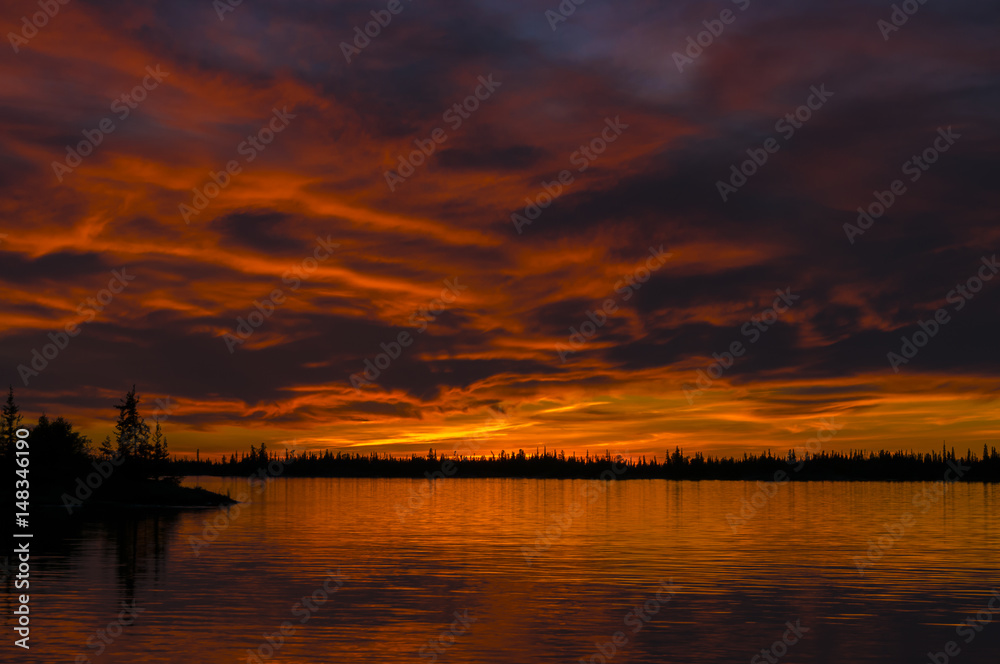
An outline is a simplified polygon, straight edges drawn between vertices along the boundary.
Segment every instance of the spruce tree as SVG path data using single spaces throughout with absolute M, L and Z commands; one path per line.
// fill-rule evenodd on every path
M 102 442 L 100 446 L 100 453 L 108 459 L 110 459 L 115 456 L 116 451 L 114 446 L 111 440 L 110 436 L 106 436 Z
M 14 401 L 12 386 L 10 387 L 7 399 L 0 414 L 0 453 L 5 458 L 13 458 L 17 438 L 16 431 L 21 428 L 22 420 L 19 409 Z
M 156 418 L 155 431 L 153 437 L 153 449 L 152 456 L 154 471 L 155 475 L 163 475 L 166 468 L 166 465 L 169 460 L 169 455 L 166 436 L 163 433 L 158 418 Z
M 115 441 L 118 454 L 127 459 L 142 463 L 150 461 L 152 456 L 152 446 L 150 442 L 150 430 L 139 413 L 138 408 L 140 400 L 135 393 L 135 385 L 115 407 L 119 412 L 119 416 L 115 426 Z

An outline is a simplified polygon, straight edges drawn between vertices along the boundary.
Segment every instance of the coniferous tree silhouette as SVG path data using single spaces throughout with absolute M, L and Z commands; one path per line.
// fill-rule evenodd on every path
M 102 442 L 99 449 L 100 454 L 107 459 L 114 457 L 116 453 L 116 449 L 109 434 Z
M 166 435 L 163 432 L 158 418 L 155 419 L 155 430 L 153 436 L 152 459 L 152 472 L 154 476 L 162 476 L 168 474 L 167 464 L 169 461 L 169 454 Z
M 145 423 L 138 411 L 139 398 L 135 395 L 135 385 L 115 407 L 119 412 L 119 416 L 115 426 L 115 441 L 118 453 L 129 459 L 142 460 L 151 450 L 149 443 L 149 427 Z
M 37 483 L 43 485 L 53 485 L 62 483 L 87 469 L 91 458 L 90 440 L 73 429 L 73 425 L 61 417 L 51 420 L 44 414 L 39 417 L 37 424 L 32 431 L 29 439 L 32 452 L 47 461 L 32 468 L 32 475 Z
M 117 453 L 124 461 L 123 466 L 127 476 L 141 479 L 149 476 L 152 459 L 153 446 L 150 442 L 150 429 L 140 414 L 138 408 L 141 399 L 136 396 L 135 385 L 114 407 L 120 412 L 115 427 L 114 439 Z
M 9 386 L 9 391 L 7 399 L 0 414 L 0 456 L 4 459 L 13 458 L 16 438 L 16 433 L 17 429 L 21 428 L 22 420 L 19 409 L 15 403 L 12 387 Z

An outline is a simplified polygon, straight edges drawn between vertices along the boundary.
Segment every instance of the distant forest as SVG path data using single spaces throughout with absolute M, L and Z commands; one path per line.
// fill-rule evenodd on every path
M 545 451 L 526 454 L 523 450 L 480 456 L 441 454 L 432 449 L 425 455 L 393 456 L 382 453 L 350 454 L 341 452 L 273 453 L 263 444 L 250 446 L 249 452 L 234 453 L 221 460 L 171 457 L 159 421 L 152 430 L 139 413 L 140 399 L 133 388 L 114 408 L 119 412 L 113 436 L 108 436 L 97 450 L 62 417 L 51 421 L 43 414 L 30 433 L 32 482 L 62 488 L 102 464 L 114 465 L 112 485 L 136 481 L 177 483 L 179 477 L 194 475 L 237 476 L 263 475 L 291 477 L 481 478 L 631 479 L 808 481 L 825 480 L 884 481 L 922 481 L 951 480 L 982 482 L 1000 482 L 1000 456 L 996 448 L 984 445 L 980 456 L 970 450 L 958 457 L 954 448 L 928 453 L 876 451 L 821 452 L 798 457 L 793 450 L 780 457 L 769 452 L 731 457 L 706 456 L 699 452 L 690 457 L 679 448 L 658 456 L 623 459 L 606 451 L 603 456 Z M 17 429 L 24 425 L 11 390 L 0 414 L 0 459 L 13 460 Z
M 614 458 L 608 450 L 603 456 L 542 452 L 527 455 L 522 449 L 512 455 L 503 451 L 491 456 L 444 455 L 431 450 L 426 454 L 401 457 L 375 453 L 365 454 L 334 452 L 277 455 L 269 453 L 263 444 L 238 456 L 234 454 L 224 460 L 176 460 L 171 462 L 172 472 L 179 475 L 205 475 L 234 476 L 260 473 L 292 477 L 508 478 L 726 480 L 793 480 L 918 481 L 953 480 L 987 482 L 1000 482 L 1000 455 L 995 447 L 978 456 L 970 451 L 960 457 L 952 450 L 924 454 L 909 452 L 826 452 L 797 458 L 793 450 L 783 457 L 773 456 L 770 451 L 760 454 L 745 454 L 739 458 L 706 456 L 699 452 L 689 457 L 679 447 L 661 459 L 643 456 L 631 459 Z

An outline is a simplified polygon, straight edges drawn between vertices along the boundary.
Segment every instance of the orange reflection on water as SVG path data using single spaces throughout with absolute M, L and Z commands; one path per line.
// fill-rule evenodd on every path
M 782 661 L 912 662 L 955 637 L 954 626 L 984 607 L 999 580 L 996 486 L 954 484 L 936 500 L 920 499 L 931 483 L 810 483 L 761 486 L 742 482 L 707 482 L 462 479 L 441 480 L 423 494 L 426 481 L 386 479 L 275 479 L 260 493 L 244 479 L 200 478 L 200 485 L 250 499 L 238 508 L 91 520 L 69 526 L 42 544 L 47 550 L 38 563 L 37 661 L 71 662 L 78 653 L 101 662 L 244 662 L 250 652 L 267 653 L 267 639 L 289 620 L 294 628 L 266 662 L 422 662 L 432 652 L 443 662 L 566 662 L 590 657 L 619 630 L 628 636 L 613 658 L 617 662 L 697 662 L 746 661 L 781 637 L 788 620 L 810 629 Z M 134 599 L 143 612 L 98 658 L 86 639 L 115 619 L 123 601 Z M 990 662 L 1000 631 L 986 629 L 962 651 L 962 662 Z M 336 571 L 346 576 L 343 586 L 305 615 L 302 604 Z M 910 524 L 860 572 L 857 562 L 908 512 Z M 635 612 L 669 581 L 676 593 L 640 622 Z M 475 619 L 462 634 L 447 634 L 457 611 Z

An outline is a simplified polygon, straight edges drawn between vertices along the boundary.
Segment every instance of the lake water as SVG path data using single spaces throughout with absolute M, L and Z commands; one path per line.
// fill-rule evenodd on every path
M 424 499 L 411 498 L 428 482 L 396 479 L 275 479 L 265 487 L 251 487 L 245 478 L 199 478 L 184 482 L 250 499 L 237 510 L 198 510 L 174 514 L 93 518 L 64 525 L 33 543 L 31 652 L 11 648 L 11 579 L 6 579 L 4 661 L 73 662 L 247 662 L 249 650 L 268 663 L 358 662 L 527 663 L 540 662 L 925 662 L 954 642 L 949 660 L 961 664 L 1000 663 L 1000 598 L 989 604 L 1000 584 L 1000 494 L 994 485 L 947 485 L 924 483 L 806 483 L 771 486 L 771 497 L 751 482 L 716 482 L 454 479 L 439 481 Z M 734 528 L 726 514 L 738 515 L 744 499 L 746 520 Z M 120 620 L 123 602 L 134 609 Z M 36 511 L 34 520 L 57 517 Z M 94 638 L 103 629 L 109 644 Z

